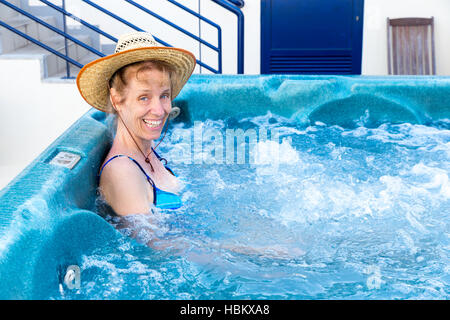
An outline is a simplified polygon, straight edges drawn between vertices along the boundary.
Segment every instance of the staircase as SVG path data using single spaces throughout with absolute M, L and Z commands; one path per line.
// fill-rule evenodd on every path
M 145 1 L 122 0 L 118 1 L 94 0 L 0 0 L 0 89 L 0 167 L 0 190 L 79 118 L 91 108 L 82 98 L 76 89 L 74 79 L 83 65 L 99 57 L 112 53 L 118 36 L 124 32 L 142 29 L 155 30 L 155 40 L 164 45 L 180 46 L 195 53 L 198 58 L 196 69 L 205 70 L 210 73 L 222 73 L 222 42 L 237 44 L 237 59 L 227 57 L 228 72 L 235 72 L 236 64 L 238 73 L 243 73 L 243 13 L 239 10 L 243 5 L 243 0 L 213 0 L 203 1 L 204 7 L 194 7 L 200 3 L 196 0 L 190 0 L 191 9 L 184 6 L 185 0 L 159 0 Z M 222 35 L 221 26 L 228 26 L 236 21 L 237 38 L 235 32 Z M 150 8 L 139 7 L 137 1 L 147 4 Z M 69 14 L 65 25 L 62 12 Z M 80 10 L 74 10 L 76 2 L 82 5 Z M 121 17 L 113 17 L 114 13 L 120 13 Z M 100 2 L 104 7 L 94 8 Z M 63 11 L 65 1 L 68 10 Z M 218 10 L 210 11 L 212 5 Z M 233 56 L 236 51 L 228 50 Z
M 28 36 L 53 49 L 61 54 L 69 57 L 79 63 L 79 67 L 70 63 L 31 41 L 5 28 L 0 27 L 0 53 L 3 57 L 18 58 L 37 58 L 43 61 L 43 78 L 75 78 L 81 66 L 100 57 L 84 47 L 70 40 L 32 19 L 0 3 L 0 20 Z M 8 2 L 15 6 L 25 10 L 33 15 L 44 23 L 60 30 L 64 30 L 64 23 L 62 14 L 49 7 L 23 5 L 24 1 L 16 0 L 9 0 Z M 99 35 L 83 28 L 71 29 L 66 27 L 66 33 L 87 45 L 101 51 L 99 47 Z
M 150 26 L 151 31 L 159 23 L 165 24 L 154 36 L 156 41 L 165 46 L 171 46 L 171 43 L 191 51 L 198 57 L 196 72 L 204 70 L 211 73 L 222 73 L 222 41 L 222 30 L 220 25 L 200 14 L 200 2 L 194 1 L 190 5 L 199 5 L 196 10 L 190 9 L 176 0 L 160 0 L 145 4 L 155 7 L 151 9 L 133 0 L 123 0 L 119 2 L 105 2 L 86 0 L 0 0 L 0 57 L 39 57 L 44 67 L 43 78 L 75 78 L 82 66 L 91 61 L 112 53 L 117 41 L 116 37 L 102 29 L 112 28 L 115 34 L 123 34 L 124 31 L 118 32 L 117 25 L 129 31 L 143 31 Z M 243 50 L 244 18 L 240 9 L 244 4 L 242 0 L 211 0 L 205 4 L 212 3 L 223 11 L 227 11 L 237 17 L 237 73 L 243 73 Z M 83 8 L 83 17 L 87 14 L 91 24 L 67 10 L 65 3 L 72 6 L 76 3 Z M 206 35 L 210 40 L 206 41 L 202 36 L 201 25 L 207 30 Z M 158 39 L 159 34 L 170 35 L 172 39 Z M 174 21 L 169 20 L 160 14 L 169 14 Z M 202 50 L 204 50 L 206 61 L 202 60 Z M 111 13 L 105 6 L 114 7 Z M 92 24 L 97 23 L 101 17 L 101 26 Z M 185 18 L 179 18 L 182 11 Z M 130 17 L 131 9 L 135 10 Z M 124 19 L 122 15 L 129 15 Z M 178 22 L 186 26 L 179 26 Z M 217 40 L 214 39 L 214 32 Z

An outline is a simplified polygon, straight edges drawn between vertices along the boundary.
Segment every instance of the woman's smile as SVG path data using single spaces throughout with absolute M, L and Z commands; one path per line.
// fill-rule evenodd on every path
M 152 130 L 160 130 L 162 127 L 163 123 L 163 119 L 156 120 L 144 119 L 143 120 L 146 126 L 147 127 Z

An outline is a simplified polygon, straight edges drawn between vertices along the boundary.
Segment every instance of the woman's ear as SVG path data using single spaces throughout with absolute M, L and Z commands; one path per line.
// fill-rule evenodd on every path
M 120 111 L 120 105 L 117 103 L 120 102 L 120 96 L 118 92 L 115 88 L 111 88 L 109 98 L 113 108 L 118 112 Z
M 169 114 L 169 119 L 171 120 L 175 118 L 179 115 L 181 111 L 179 107 L 175 106 L 173 106 L 171 112 Z

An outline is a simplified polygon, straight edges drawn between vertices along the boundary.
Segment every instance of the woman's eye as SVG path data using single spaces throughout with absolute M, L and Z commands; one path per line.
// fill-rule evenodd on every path
M 168 94 L 164 94 L 163 93 L 162 98 L 170 98 L 170 95 Z
M 145 97 L 140 97 L 139 100 L 142 101 L 147 101 L 148 99 L 148 98 L 144 96 Z

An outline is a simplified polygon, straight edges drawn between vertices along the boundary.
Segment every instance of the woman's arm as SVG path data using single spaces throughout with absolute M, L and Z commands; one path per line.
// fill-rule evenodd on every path
M 131 162 L 126 158 L 117 159 L 112 162 L 103 170 L 101 184 L 101 191 L 107 203 L 110 205 L 117 215 L 122 216 L 118 225 L 118 229 L 128 230 L 127 235 L 152 248 L 158 250 L 173 249 L 176 251 L 184 251 L 192 247 L 192 244 L 187 242 L 185 238 L 170 239 L 166 237 L 167 227 L 159 217 L 157 209 L 153 205 L 153 196 L 152 187 L 145 178 L 137 166 Z M 299 249 L 288 249 L 281 246 L 274 245 L 264 246 L 254 246 L 236 243 L 211 243 L 207 244 L 203 243 L 203 246 L 230 251 L 241 254 L 283 258 L 292 258 L 292 256 L 298 256 L 304 253 Z
M 139 214 L 123 216 L 116 220 L 115 227 L 123 234 L 134 239 L 139 243 L 146 245 L 151 248 L 157 250 L 171 250 L 179 254 L 180 254 L 190 248 L 190 243 L 184 237 L 176 236 L 170 236 L 169 228 L 165 222 L 165 214 L 161 212 L 154 206 L 148 214 Z

